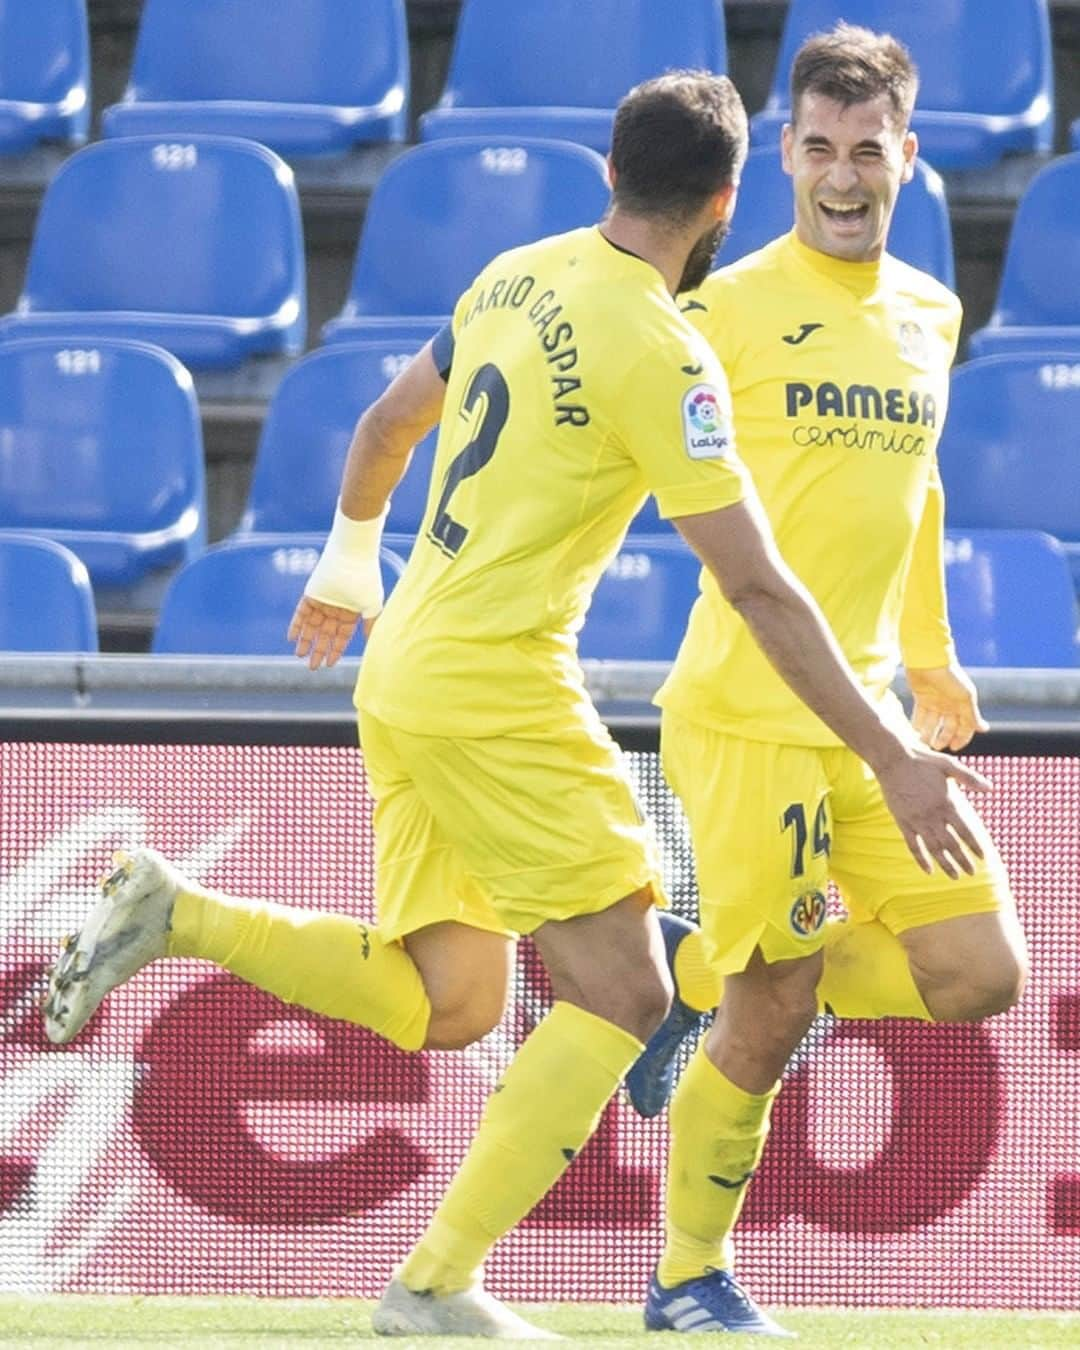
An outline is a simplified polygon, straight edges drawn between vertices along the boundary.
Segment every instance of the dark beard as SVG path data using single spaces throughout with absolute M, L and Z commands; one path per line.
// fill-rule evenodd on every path
M 728 222 L 720 221 L 715 227 L 702 236 L 692 248 L 688 257 L 676 290 L 676 295 L 698 288 L 704 281 L 712 269 L 718 252 L 730 229 Z

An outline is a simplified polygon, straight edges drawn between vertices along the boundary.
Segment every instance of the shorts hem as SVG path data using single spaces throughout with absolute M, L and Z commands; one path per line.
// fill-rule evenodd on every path
M 929 926 L 952 919 L 976 914 L 1005 912 L 1009 907 L 1008 899 L 1010 892 L 1007 882 L 997 884 L 990 882 L 958 890 L 943 890 L 933 893 L 919 893 L 917 911 L 905 911 L 904 896 L 885 902 L 874 915 L 895 937 L 915 927 Z M 947 912 L 934 913 L 935 907 L 947 906 Z M 893 922 L 889 917 L 891 909 Z
M 648 887 L 652 892 L 652 904 L 658 908 L 668 908 L 670 903 L 658 872 L 652 870 L 645 874 L 638 874 L 631 880 L 622 879 L 601 891 L 589 902 L 571 912 L 564 908 L 557 912 L 540 912 L 527 908 L 517 901 L 514 905 L 492 901 L 500 916 L 515 924 L 517 931 L 524 935 L 530 934 L 547 922 L 567 920 L 600 913 L 629 896 Z

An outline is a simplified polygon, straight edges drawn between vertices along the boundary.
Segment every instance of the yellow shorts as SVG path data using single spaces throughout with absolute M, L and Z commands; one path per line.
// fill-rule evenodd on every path
M 597 912 L 649 885 L 657 902 L 664 903 L 660 869 L 650 829 L 640 812 L 619 750 L 601 724 L 549 738 L 504 737 L 452 739 L 414 734 L 388 725 L 361 710 L 359 732 L 374 810 L 377 915 L 380 934 L 389 941 L 436 922 L 454 921 L 512 936 L 531 932 L 544 922 Z
M 723 974 L 742 970 L 757 946 L 769 962 L 806 956 L 825 944 L 832 920 L 846 917 L 842 909 L 832 914 L 827 901 L 828 880 L 836 882 L 851 921 L 878 920 L 893 933 L 959 915 L 1011 909 L 1013 903 L 1004 866 L 984 826 L 962 793 L 955 794 L 986 855 L 972 875 L 952 881 L 936 868 L 929 876 L 918 867 L 886 805 L 879 785 L 866 764 L 848 748 L 804 747 L 754 741 L 722 733 L 665 710 L 662 717 L 661 764 L 687 815 L 696 859 L 702 926 L 710 959 Z

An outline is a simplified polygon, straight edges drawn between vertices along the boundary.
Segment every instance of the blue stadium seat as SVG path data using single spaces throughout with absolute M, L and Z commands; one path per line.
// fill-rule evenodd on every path
M 86 0 L 49 0 L 45 3 L 29 3 L 25 0 L 0 0 L 0 155 L 20 154 L 45 141 L 80 143 L 87 137 L 90 114 L 89 79 L 91 75 Z
M 285 635 L 307 578 L 317 561 L 326 534 L 283 534 L 228 541 L 210 549 L 175 575 L 164 597 L 152 645 L 154 654 L 190 654 L 288 656 L 294 650 Z M 384 547 L 381 558 L 384 583 L 388 595 L 404 567 L 402 559 Z M 346 654 L 359 655 L 363 640 L 359 628 Z
M 1070 132 L 1070 144 L 1073 151 L 1080 151 L 1080 119 L 1076 119 L 1071 125 Z
M 670 524 L 659 516 L 656 498 L 650 493 L 641 508 L 630 524 L 628 534 L 635 536 L 654 536 L 658 534 L 663 534 L 673 528 Z
M 347 448 L 357 419 L 423 344 L 418 341 L 400 343 L 382 342 L 339 344 L 310 354 L 291 368 L 279 385 L 267 411 L 260 438 L 248 503 L 238 528 L 241 534 L 327 530 L 332 519 Z M 417 447 L 411 466 L 392 497 L 387 529 L 416 534 L 424 509 L 435 436 L 430 435 Z
M 102 125 L 105 136 L 151 135 L 178 139 L 204 133 L 252 138 L 285 155 L 340 154 L 360 142 L 404 141 L 409 73 L 404 0 L 370 0 L 350 4 L 337 0 L 290 0 L 287 5 L 258 0 L 145 0 L 140 19 L 130 80 L 122 102 L 104 110 Z
M 613 112 L 618 101 L 634 85 L 669 68 L 707 68 L 722 74 L 728 64 L 722 0 L 575 0 L 544 0 L 543 4 L 508 3 L 504 0 L 463 0 L 446 88 L 438 106 L 420 118 L 421 140 L 468 136 L 495 138 L 544 137 L 574 141 L 606 154 L 610 145 Z
M 484 138 L 463 138 L 418 146 L 397 158 L 379 179 L 365 215 L 349 297 L 342 314 L 323 328 L 324 340 L 374 336 L 365 323 L 373 316 L 409 317 L 437 327 L 478 273 L 500 251 L 598 221 L 610 200 L 604 160 L 595 151 L 565 142 L 536 140 L 496 143 Z
M 344 343 L 355 345 L 371 341 L 392 343 L 401 346 L 414 345 L 418 348 L 433 337 L 448 320 L 447 314 L 415 317 L 386 315 L 370 315 L 346 317 L 349 312 L 348 305 L 342 315 L 324 325 L 321 335 L 324 345 Z
M 580 657 L 613 660 L 648 660 L 669 661 L 674 659 L 685 628 L 691 606 L 697 596 L 701 564 L 679 535 L 628 538 L 600 580 L 578 641 Z
M 176 143 L 142 136 L 97 143 L 76 152 L 61 166 L 45 193 L 35 228 L 24 287 L 16 312 L 0 320 L 0 338 L 43 336 L 85 339 L 88 334 L 136 338 L 162 345 L 194 369 L 234 367 L 251 355 L 299 351 L 305 336 L 305 273 L 298 200 L 288 165 L 264 147 L 234 138 L 197 136 Z
M 894 256 L 933 275 L 952 290 L 955 285 L 953 246 L 947 202 L 940 176 L 919 158 L 913 180 L 901 190 L 889 235 L 888 249 Z M 793 227 L 792 181 L 783 171 L 778 146 L 763 146 L 750 152 L 742 174 L 738 202 L 730 236 L 725 241 L 717 260 L 724 266 L 759 248 Z
M 205 542 L 205 490 L 201 424 L 190 375 L 178 361 L 160 348 L 128 341 L 92 340 L 71 347 L 52 339 L 31 339 L 0 345 L 0 527 L 46 535 L 71 548 L 88 568 L 95 585 L 130 586 L 152 570 L 181 563 L 201 551 Z
M 1004 355 L 974 360 L 956 368 L 952 377 L 950 404 L 939 450 L 948 524 L 953 528 L 1010 528 L 1043 530 L 1061 540 L 1076 558 L 1077 578 L 1080 582 L 1080 349 L 1069 362 L 1048 354 Z
M 987 168 L 1009 153 L 1051 151 L 1053 138 L 1054 92 L 1047 0 L 950 0 L 949 4 L 917 4 L 902 0 L 791 0 L 786 16 L 777 63 L 765 109 L 751 121 L 754 144 L 777 142 L 782 124 L 789 119 L 789 76 L 795 53 L 810 33 L 830 29 L 838 19 L 893 33 L 908 45 L 920 71 L 920 86 L 913 126 L 920 138 L 920 153 L 938 170 Z
M 1069 154 L 1046 166 L 1031 182 L 1020 201 L 1011 230 L 996 306 L 987 325 L 969 337 L 969 355 L 982 356 L 1028 351 L 1075 353 L 1080 347 L 1080 154 Z
M 1046 533 L 1027 530 L 949 530 L 945 541 L 946 579 L 950 620 L 960 662 L 969 666 L 1034 667 L 1043 668 L 1080 666 L 1077 632 L 1080 619 L 1067 560 L 1059 542 Z
M 98 646 L 95 605 L 86 567 L 70 550 L 44 537 L 0 533 L 0 652 L 97 652 Z

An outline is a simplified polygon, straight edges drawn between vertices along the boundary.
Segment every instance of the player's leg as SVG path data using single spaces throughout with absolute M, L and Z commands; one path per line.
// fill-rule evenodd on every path
M 594 1132 L 603 1111 L 642 1044 L 642 1038 L 662 1017 L 669 998 L 652 910 L 652 893 L 647 888 L 596 914 L 544 924 L 532 934 L 552 980 L 554 1006 L 523 1043 L 488 1102 L 474 1141 L 428 1228 L 402 1268 L 401 1278 L 409 1288 L 451 1293 L 477 1283 L 490 1248 L 525 1216 L 563 1173 Z
M 951 880 L 938 871 L 928 876 L 913 862 L 867 766 L 847 751 L 836 752 L 843 765 L 834 780 L 833 807 L 835 822 L 832 870 L 850 907 L 853 922 L 834 931 L 839 940 L 828 944 L 820 996 L 841 1016 L 913 1016 L 936 1021 L 977 1020 L 1009 1008 L 1021 994 L 1027 971 L 1026 949 L 1005 870 L 991 838 L 971 804 L 957 796 L 984 853 L 973 874 Z
M 394 759 L 392 741 L 378 724 L 369 723 L 365 735 L 366 766 L 375 792 L 377 890 L 390 918 L 376 928 L 344 914 L 231 896 L 191 882 L 152 850 L 137 850 L 104 885 L 102 897 L 79 934 L 70 941 L 51 975 L 45 1018 L 49 1038 L 62 1043 L 76 1035 L 107 993 L 160 955 L 207 959 L 287 1002 L 371 1028 L 405 1050 L 454 1047 L 484 1034 L 500 1017 L 508 987 L 512 943 L 486 902 L 466 878 L 461 865 Z
M 525 1041 L 487 1103 L 473 1144 L 424 1235 L 403 1265 L 376 1314 L 376 1328 L 403 1333 L 461 1327 L 450 1316 L 462 1296 L 479 1287 L 483 1262 L 492 1245 L 534 1207 L 584 1146 L 646 1036 L 665 1013 L 669 994 L 652 904 L 657 868 L 618 755 L 608 737 L 599 731 L 555 742 L 457 743 L 446 763 L 432 767 L 429 784 L 446 773 L 444 827 L 454 830 L 456 813 L 467 812 L 472 828 L 467 861 L 510 927 L 532 933 L 550 974 L 557 1001 Z M 432 1312 L 446 1302 L 448 1314 L 441 1327 L 431 1328 Z
M 446 1050 L 464 1048 L 485 1036 L 503 1019 L 511 983 L 516 944 L 506 935 L 456 922 L 438 922 L 406 934 L 401 941 L 419 971 L 432 1010 L 424 1048 Z
M 771 1109 L 785 1065 L 816 1016 L 816 986 L 822 954 L 767 963 L 758 948 L 743 971 L 728 973 L 716 1018 L 690 1062 L 674 1094 L 670 1113 L 671 1145 L 666 1193 L 665 1247 L 649 1289 L 645 1312 L 646 1326 L 652 1330 L 752 1332 L 777 1336 L 787 1334 L 754 1304 L 735 1278 L 732 1234 L 767 1139 Z
M 647 1327 L 686 1331 L 731 1330 L 780 1335 L 780 1329 L 755 1306 L 734 1278 L 732 1232 L 767 1137 L 770 1111 L 785 1064 L 815 1017 L 826 917 L 825 893 L 830 830 L 825 805 L 829 786 L 819 751 L 752 742 L 722 735 L 665 713 L 665 771 L 684 805 L 691 829 L 698 873 L 703 942 L 716 973 L 723 977 L 723 995 L 713 1024 L 676 1089 L 671 1108 L 671 1145 L 666 1196 L 666 1242 L 646 1306 Z
M 851 921 L 831 926 L 826 943 L 822 976 L 818 986 L 819 1009 L 841 1018 L 876 1020 L 887 1016 L 927 1021 L 933 1020 L 912 974 L 906 951 L 899 938 L 877 920 Z

